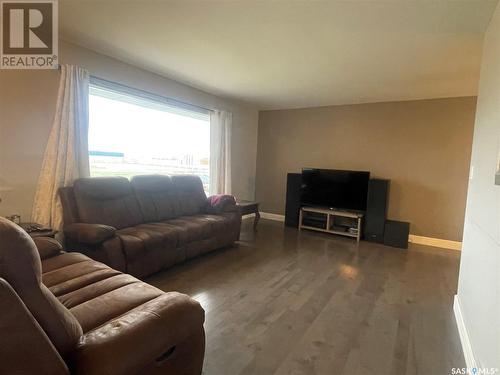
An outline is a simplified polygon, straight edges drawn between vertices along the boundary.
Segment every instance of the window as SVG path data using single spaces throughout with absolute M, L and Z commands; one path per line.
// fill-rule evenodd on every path
M 140 91 L 126 88 L 119 90 L 109 84 L 94 84 L 90 85 L 89 108 L 89 156 L 91 176 L 123 176 L 129 178 L 134 175 L 147 174 L 193 174 L 201 177 L 206 192 L 209 187 L 210 131 L 210 123 L 208 111 L 190 105 L 173 103 L 166 99 L 153 96 Z

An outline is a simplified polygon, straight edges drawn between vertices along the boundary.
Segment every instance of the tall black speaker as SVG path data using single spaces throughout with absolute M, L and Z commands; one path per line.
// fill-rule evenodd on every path
M 300 192 L 302 181 L 302 173 L 288 173 L 287 176 L 286 199 L 285 216 L 285 225 L 292 227 L 298 227 L 299 223 L 300 199 Z
M 383 243 L 384 241 L 384 229 L 387 216 L 388 197 L 389 187 L 389 180 L 381 179 L 370 179 L 369 183 L 367 204 L 367 208 L 365 218 L 364 235 L 365 239 L 369 241 Z

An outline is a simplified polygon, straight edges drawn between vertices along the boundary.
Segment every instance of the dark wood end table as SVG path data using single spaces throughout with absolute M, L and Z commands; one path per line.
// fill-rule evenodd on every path
M 242 216 L 246 215 L 255 214 L 254 224 L 253 228 L 257 231 L 257 225 L 260 218 L 259 207 L 259 202 L 254 201 L 238 200 L 237 200 L 236 204 L 240 211 Z
M 25 230 L 32 238 L 41 237 L 48 237 L 55 238 L 55 235 L 59 232 L 50 228 L 46 228 L 36 223 L 20 223 L 19 226 Z M 41 228 L 39 229 L 36 228 Z

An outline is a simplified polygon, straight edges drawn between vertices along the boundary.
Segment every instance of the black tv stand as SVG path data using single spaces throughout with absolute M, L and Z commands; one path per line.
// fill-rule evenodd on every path
M 305 229 L 340 235 L 356 238 L 359 243 L 361 236 L 362 221 L 364 214 L 362 213 L 357 213 L 326 208 L 310 207 L 305 206 L 300 209 L 299 218 L 299 230 Z

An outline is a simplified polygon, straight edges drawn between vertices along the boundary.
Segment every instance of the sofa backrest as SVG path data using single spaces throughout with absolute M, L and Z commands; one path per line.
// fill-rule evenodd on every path
M 179 216 L 186 215 L 194 215 L 205 211 L 207 207 L 207 198 L 203 189 L 203 185 L 200 177 L 192 175 L 179 175 L 171 177 L 179 204 Z
M 207 203 L 206 195 L 203 189 L 202 181 L 198 176 L 188 175 L 179 175 L 170 177 L 165 175 L 141 175 L 132 178 L 131 184 L 138 201 L 145 221 L 152 222 L 166 220 L 180 216 L 197 214 L 205 211 Z
M 189 175 L 168 176 L 164 175 L 141 175 L 133 177 L 131 181 L 123 177 L 108 177 L 82 178 L 75 181 L 73 187 L 60 188 L 59 193 L 64 213 L 64 224 L 66 225 L 76 222 L 110 225 L 118 229 L 135 226 L 141 223 L 168 220 L 176 217 L 201 213 L 206 211 L 207 205 L 207 199 L 200 177 Z
M 75 181 L 73 187 L 73 192 L 80 222 L 85 223 L 100 224 L 109 225 L 118 229 L 134 226 L 144 222 L 139 204 L 130 184 L 129 180 L 123 177 L 98 177 L 94 178 L 82 178 Z
M 5 219 L 0 217 L 0 277 L 7 281 L 21 299 L 63 358 L 69 354 L 75 347 L 82 333 L 82 328 L 76 319 L 41 282 L 41 261 L 35 244 L 29 235 L 17 225 Z M 9 326 L 8 322 L 4 322 L 5 326 Z M 1 319 L 7 318 L 3 314 Z
M 162 221 L 177 217 L 181 213 L 180 204 L 171 177 L 164 175 L 142 175 L 131 178 L 131 184 L 138 201 L 144 220 L 148 222 Z

